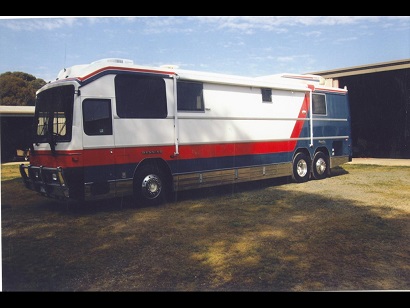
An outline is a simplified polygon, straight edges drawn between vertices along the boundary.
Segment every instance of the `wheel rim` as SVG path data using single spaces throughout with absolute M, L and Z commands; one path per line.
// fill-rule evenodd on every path
M 162 187 L 162 184 L 160 178 L 154 174 L 150 174 L 145 177 L 142 182 L 142 192 L 145 197 L 150 199 L 154 199 L 160 195 Z
M 300 177 L 304 177 L 307 174 L 308 168 L 307 164 L 305 160 L 300 160 L 299 162 L 298 160 L 297 167 L 297 172 Z
M 315 166 L 317 173 L 321 175 L 325 173 L 327 167 L 326 162 L 323 158 L 319 158 L 317 161 Z

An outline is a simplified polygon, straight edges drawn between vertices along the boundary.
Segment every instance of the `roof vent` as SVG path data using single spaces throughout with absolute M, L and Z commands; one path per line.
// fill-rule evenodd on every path
M 159 66 L 162 68 L 173 69 L 178 69 L 179 67 L 178 65 L 170 64 L 167 64 Z
M 133 64 L 133 60 L 117 58 L 105 58 L 107 59 L 103 59 L 92 62 L 92 64 L 97 63 L 108 62 L 112 63 L 129 64 Z

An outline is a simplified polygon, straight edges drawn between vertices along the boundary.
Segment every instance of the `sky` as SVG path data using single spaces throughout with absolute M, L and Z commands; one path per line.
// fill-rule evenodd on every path
M 20 71 L 30 74 L 47 82 L 55 80 L 60 70 L 78 64 L 85 64 L 105 58 L 120 58 L 133 60 L 135 64 L 147 66 L 176 65 L 182 69 L 231 74 L 254 77 L 283 73 L 311 73 L 349 67 L 406 59 L 410 59 L 410 16 L 231 16 L 100 16 L 61 16 L 0 16 L 0 73 Z

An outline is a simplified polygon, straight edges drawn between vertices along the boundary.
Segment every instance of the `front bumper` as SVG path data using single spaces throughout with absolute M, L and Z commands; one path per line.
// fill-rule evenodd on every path
M 69 198 L 69 189 L 66 184 L 66 182 L 63 171 L 62 167 L 52 168 L 40 166 L 35 166 L 20 164 L 19 169 L 25 186 L 29 189 L 37 192 L 45 196 L 52 198 L 61 199 L 65 199 Z

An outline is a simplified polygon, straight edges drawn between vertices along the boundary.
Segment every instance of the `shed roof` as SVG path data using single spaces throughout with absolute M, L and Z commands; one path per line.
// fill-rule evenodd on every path
M 8 116 L 17 116 L 21 117 L 25 116 L 29 117 L 30 116 L 34 116 L 34 112 L 35 108 L 34 106 L 6 106 L 2 105 L 1 107 L 0 105 L 0 115 L 1 117 Z
M 336 69 L 309 73 L 307 74 L 312 74 L 319 75 L 325 78 L 335 78 L 348 76 L 365 74 L 374 73 L 393 70 L 408 69 L 410 68 L 410 59 L 404 59 L 400 60 L 363 65 L 350 67 Z

